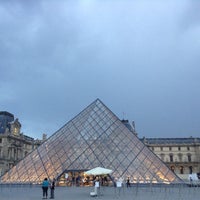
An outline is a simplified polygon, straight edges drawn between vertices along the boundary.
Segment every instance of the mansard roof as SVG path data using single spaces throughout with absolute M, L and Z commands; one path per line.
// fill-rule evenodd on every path
M 195 144 L 199 143 L 200 145 L 200 138 L 196 138 L 190 137 L 188 138 L 146 138 L 140 139 L 143 141 L 147 144 L 152 144 L 157 145 L 155 144 L 162 145 L 182 145 Z

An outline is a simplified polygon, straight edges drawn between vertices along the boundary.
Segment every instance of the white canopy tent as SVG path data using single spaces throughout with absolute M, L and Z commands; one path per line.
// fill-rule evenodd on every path
M 113 170 L 105 168 L 99 167 L 95 167 L 97 168 L 94 168 L 85 172 L 86 175 L 91 175 L 98 176 L 111 174 L 113 171 Z M 99 182 L 98 180 L 96 183 L 95 181 L 94 191 L 90 192 L 90 196 L 97 196 L 99 192 L 100 195 L 100 191 Z
M 97 168 L 94 168 L 85 172 L 86 175 L 105 175 L 110 174 L 114 171 L 113 170 L 100 167 L 95 167 Z

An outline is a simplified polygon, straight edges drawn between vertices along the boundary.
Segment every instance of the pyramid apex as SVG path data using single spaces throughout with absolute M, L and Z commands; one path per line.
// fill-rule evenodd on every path
M 99 101 L 102 102 L 98 97 L 95 101 Z

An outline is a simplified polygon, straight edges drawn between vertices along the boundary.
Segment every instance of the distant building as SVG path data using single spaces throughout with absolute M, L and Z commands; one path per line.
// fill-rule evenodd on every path
M 135 123 L 133 120 L 131 125 L 129 121 L 129 120 L 122 119 L 121 122 L 132 132 L 137 136 L 137 133 L 135 127 Z
M 5 133 L 6 129 L 10 130 L 10 128 L 11 130 L 10 123 L 14 121 L 14 115 L 8 112 L 4 111 L 0 112 L 0 134 L 1 134 Z
M 40 140 L 34 140 L 34 138 L 27 136 L 20 132 L 21 130 L 21 124 L 18 120 L 14 118 L 14 115 L 6 111 L 2 111 L 1 113 L 0 111 L 0 175 L 4 174 L 6 172 L 22 159 L 29 153 L 40 145 L 42 141 Z
M 165 164 L 174 172 L 181 178 L 184 180 L 188 179 L 189 174 L 195 173 L 199 173 L 200 171 L 200 138 L 196 138 L 190 137 L 188 138 L 145 138 L 141 139 Z
M 195 138 L 191 137 L 187 138 L 146 138 L 144 137 L 143 139 L 139 139 L 148 147 L 174 172 L 181 178 L 184 180 L 188 179 L 189 174 L 195 173 L 199 174 L 200 172 L 200 138 Z M 128 129 L 136 135 L 135 126 L 134 121 L 131 125 L 128 120 L 122 120 L 122 122 Z

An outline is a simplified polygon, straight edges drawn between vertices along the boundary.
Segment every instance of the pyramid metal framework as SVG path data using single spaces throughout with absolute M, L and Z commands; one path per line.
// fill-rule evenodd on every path
M 115 178 L 123 177 L 125 179 L 130 176 L 131 182 L 147 182 L 151 181 L 157 183 L 176 183 L 181 181 L 153 152 L 140 141 L 138 137 L 125 126 L 118 117 L 114 114 L 98 99 L 97 99 L 71 120 L 67 123 L 36 149 L 29 154 L 8 172 L 1 177 L 1 182 L 6 183 L 41 183 L 46 176 L 50 179 L 57 178 L 67 170 L 81 170 L 90 169 L 98 166 L 108 168 L 113 170 L 112 177 Z

